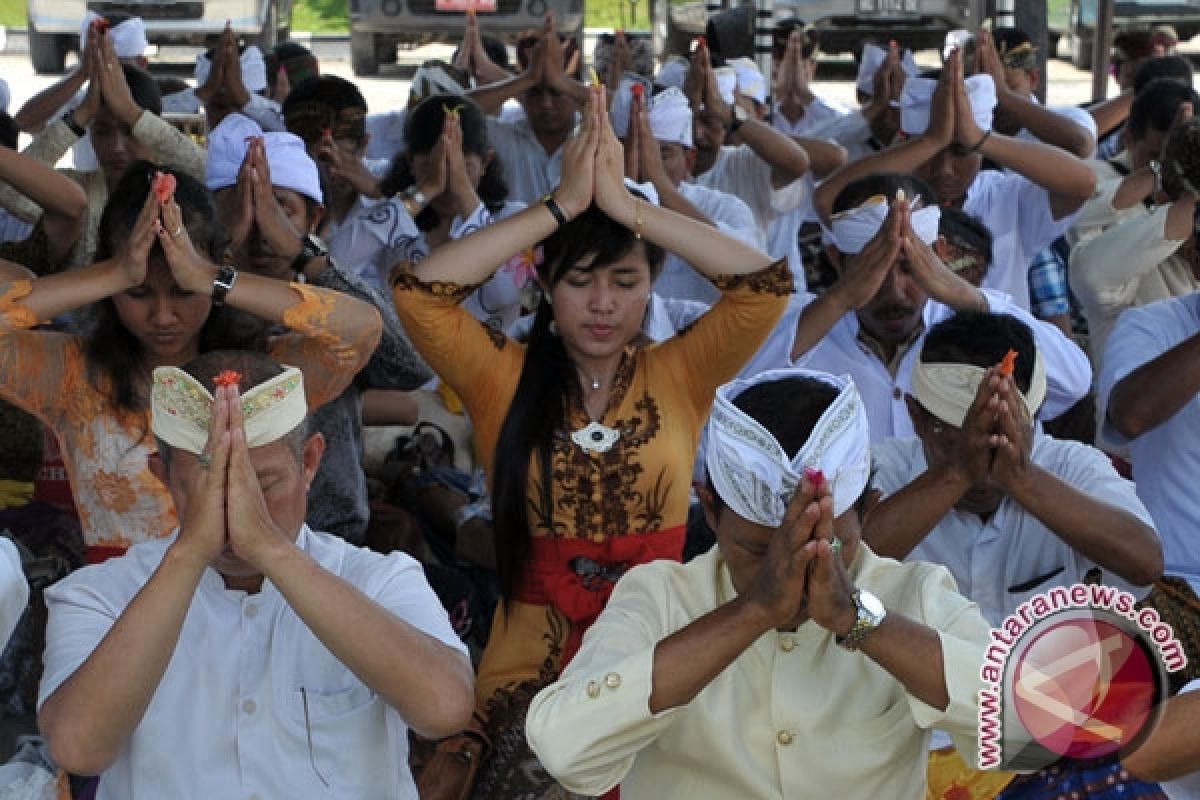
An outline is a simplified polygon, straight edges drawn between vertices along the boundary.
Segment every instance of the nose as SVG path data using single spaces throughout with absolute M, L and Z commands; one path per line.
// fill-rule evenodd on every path
M 163 295 L 156 295 L 153 299 L 151 309 L 151 322 L 156 326 L 160 326 L 165 327 L 173 324 L 177 317 L 174 301 L 169 296 Z
M 589 296 L 588 308 L 592 313 L 608 314 L 614 309 L 615 293 L 606 280 L 598 280 L 594 281 Z

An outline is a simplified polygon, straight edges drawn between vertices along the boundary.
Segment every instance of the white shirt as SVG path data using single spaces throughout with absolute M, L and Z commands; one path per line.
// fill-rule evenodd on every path
M 380 291 L 386 292 L 392 267 L 404 258 L 413 241 L 424 238 L 400 201 L 395 198 L 370 198 L 360 195 L 343 220 L 339 222 L 330 217 L 323 231 L 323 236 L 332 258 L 344 269 Z
M 1196 770 L 1187 776 L 1160 784 L 1162 789 L 1170 800 L 1197 800 L 1200 796 L 1200 764 Z M 1193 680 L 1181 690 L 1180 695 L 1195 691 L 1200 691 L 1200 680 Z
M 1124 437 L 1105 419 L 1102 432 L 1105 439 L 1118 443 L 1128 443 L 1138 495 L 1152 514 L 1162 540 L 1166 574 L 1185 578 L 1200 594 L 1200 496 L 1197 492 L 1195 478 L 1200 475 L 1200 396 L 1195 396 L 1172 417 L 1131 441 Z M 1120 318 L 1109 339 L 1098 384 L 1098 404 L 1105 409 L 1113 388 L 1136 369 L 1160 356 L 1200 332 L 1200 296 L 1199 292 L 1126 311 Z
M 965 758 L 973 761 L 977 737 L 979 676 L 988 630 L 976 607 L 956 592 L 948 572 L 937 566 L 880 559 L 863 546 L 848 571 L 851 582 L 876 594 L 889 611 L 932 627 L 940 638 L 949 704 L 945 711 L 934 709 L 907 692 L 901 683 L 865 655 L 838 648 L 831 633 L 808 621 L 793 632 L 770 631 L 760 637 L 686 705 L 654 715 L 648 711 L 656 643 L 736 597 L 719 546 L 685 565 L 662 560 L 634 568 L 619 581 L 605 610 L 585 635 L 581 649 L 556 682 L 535 696 L 526 719 L 526 736 L 545 767 L 571 791 L 596 796 L 619 782 L 625 800 L 830 800 L 921 800 L 925 795 L 929 728 L 936 725 L 952 731 Z
M 369 136 L 366 158 L 373 160 L 385 160 L 390 163 L 396 155 L 405 152 L 406 148 L 404 133 L 407 108 L 394 111 L 368 114 L 366 118 L 366 131 Z
M 22 568 L 19 552 L 11 539 L 0 535 L 0 650 L 3 650 L 27 605 L 29 596 L 29 586 Z
M 861 111 L 854 111 L 825 121 L 810 133 L 811 137 L 833 140 L 847 150 L 847 164 L 878 152 L 882 149 L 876 143 L 867 121 Z
M 226 590 L 219 574 L 210 567 L 200 580 L 166 672 L 134 733 L 100 781 L 98 800 L 160 798 L 418 798 L 408 766 L 407 726 L 402 718 L 328 651 L 267 580 L 258 594 Z M 86 660 L 160 563 L 171 540 L 157 540 L 134 546 L 125 556 L 76 571 L 45 592 L 49 616 L 39 705 Z M 448 646 L 466 653 L 416 561 L 399 552 L 383 556 L 303 527 L 296 542 L 314 560 L 414 627 Z
M 907 561 L 926 561 L 947 567 L 962 592 L 978 604 L 987 622 L 996 628 L 1022 603 L 1054 587 L 1078 584 L 1095 564 L 1064 542 L 1038 519 L 1007 496 L 986 523 L 976 514 L 952 509 L 907 557 Z M 1139 499 L 1132 483 L 1118 475 L 1105 453 L 1081 443 L 1035 434 L 1030 460 L 1074 488 L 1113 505 L 1153 525 L 1150 515 Z M 921 440 L 910 438 L 875 442 L 872 451 L 874 472 L 871 485 L 886 497 L 896 493 L 928 470 Z M 1111 571 L 1103 570 L 1102 584 L 1127 591 L 1141 599 L 1151 587 L 1135 587 Z
M 694 178 L 696 183 L 731 194 L 742 199 L 751 209 L 759 229 L 765 231 L 776 217 L 803 206 L 808 199 L 807 185 L 802 177 L 779 189 L 773 189 L 771 180 L 772 166 L 746 145 L 721 147 L 712 169 Z M 785 257 L 787 253 L 769 253 L 775 258 Z
M 34 225 L 20 218 L 14 214 L 4 209 L 0 209 L 0 242 L 24 241 L 32 232 Z
M 747 204 L 734 195 L 690 182 L 682 182 L 677 187 L 679 193 L 713 222 L 720 231 L 760 250 L 765 246 L 763 235 L 757 226 L 753 213 Z M 720 291 L 705 277 L 674 253 L 667 253 L 663 267 L 654 285 L 655 292 L 665 297 L 694 301 L 710 306 L 720 298 Z
M 527 118 L 510 121 L 488 117 L 488 134 L 490 143 L 504 166 L 506 180 L 509 187 L 509 198 L 514 201 L 530 204 L 538 202 L 557 187 L 561 179 L 563 151 L 561 146 L 553 153 L 548 154 L 536 137 Z
M 788 309 L 768 340 L 742 371 L 741 376 L 748 377 L 770 369 L 800 366 L 837 375 L 850 374 L 855 381 L 867 411 L 872 442 L 896 436 L 906 438 L 915 435 L 904 396 L 912 393 L 911 373 L 924 341 L 924 330 L 901 357 L 894 376 L 875 353 L 859 339 L 860 325 L 856 314 L 852 312 L 842 317 L 815 348 L 793 361 L 791 357 L 799 318 L 806 306 L 816 297 L 809 295 Z M 1086 354 L 1055 326 L 1034 318 L 1001 292 L 982 290 L 992 312 L 1010 314 L 1031 328 L 1046 365 L 1047 393 L 1038 415 L 1039 419 L 1053 419 L 1073 406 L 1091 389 L 1092 373 Z M 950 307 L 929 300 L 923 312 L 925 330 L 955 314 Z
M 1069 214 L 1057 220 L 1053 218 L 1048 191 L 1019 174 L 992 170 L 982 170 L 970 186 L 962 210 L 979 218 L 993 235 L 993 258 L 983 282 L 983 287 L 997 289 L 1008 294 L 1021 309 L 1030 310 L 1028 278 L 1029 266 L 1037 254 L 1065 232 L 1075 218 L 1075 214 Z
M 779 103 L 775 105 L 772 122 L 777 129 L 791 136 L 800 136 L 807 137 L 816 129 L 849 113 L 849 109 L 836 102 L 832 102 L 815 95 L 813 100 L 805 107 L 803 115 L 794 123 L 788 120 L 780 110 Z

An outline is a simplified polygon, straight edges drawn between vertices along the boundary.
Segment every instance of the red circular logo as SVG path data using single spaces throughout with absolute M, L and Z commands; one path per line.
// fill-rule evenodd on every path
M 1117 625 L 1088 615 L 1055 621 L 1035 633 L 1013 671 L 1012 698 L 1021 723 L 1037 743 L 1056 754 L 1071 758 L 1094 758 L 1109 755 L 1133 740 L 1146 726 L 1161 699 L 1154 662 L 1141 641 Z

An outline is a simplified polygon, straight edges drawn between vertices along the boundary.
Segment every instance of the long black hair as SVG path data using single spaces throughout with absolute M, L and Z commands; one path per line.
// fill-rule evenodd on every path
M 538 505 L 537 524 L 553 527 L 552 456 L 555 436 L 565 425 L 567 397 L 579 387 L 579 375 L 559 336 L 550 331 L 554 313 L 545 295 L 572 269 L 590 257 L 589 271 L 612 264 L 629 254 L 640 243 L 644 248 L 652 279 L 661 268 L 666 253 L 613 220 L 593 205 L 588 211 L 564 225 L 542 243 L 545 258 L 538 272 L 545 290 L 537 308 L 518 385 L 498 437 L 492 471 L 493 525 L 499 585 L 506 603 L 512 600 L 531 546 L 533 523 L 530 513 L 530 502 Z M 530 466 L 537 459 L 540 485 L 530 488 Z
M 181 209 L 183 222 L 195 247 L 216 263 L 220 263 L 228 246 L 228 236 L 219 219 L 209 191 L 203 184 L 180 170 L 141 161 L 130 166 L 109 198 L 99 222 L 95 262 L 114 257 L 133 231 L 157 172 L 174 174 L 177 184 L 174 197 Z M 109 296 L 93 306 L 92 330 L 86 341 L 85 358 L 89 383 L 98 391 L 107 395 L 116 408 L 130 411 L 142 411 L 148 406 L 143 390 L 146 379 L 144 346 L 122 323 L 113 299 Z M 156 241 L 150 251 L 147 261 L 166 260 L 161 245 Z M 212 320 L 211 315 L 201 332 L 201 343 Z
M 388 175 L 381 183 L 381 191 L 386 198 L 414 185 L 416 181 L 407 156 L 426 154 L 433 150 L 441 135 L 447 110 L 456 109 L 460 119 L 463 153 L 477 156 L 486 162 L 477 190 L 480 200 L 489 211 L 495 213 L 504 207 L 509 191 L 500 157 L 494 157 L 487 161 L 490 150 L 486 117 L 479 105 L 467 97 L 448 94 L 434 94 L 423 100 L 406 113 L 404 135 L 407 151 L 396 155 Z M 433 206 L 426 206 L 414 221 L 420 231 L 428 231 L 437 227 L 441 220 Z

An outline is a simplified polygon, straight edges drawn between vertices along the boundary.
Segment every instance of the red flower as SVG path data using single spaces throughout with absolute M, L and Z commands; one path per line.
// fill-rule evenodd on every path
M 160 204 L 164 205 L 169 202 L 177 186 L 177 182 L 176 178 L 173 174 L 169 173 L 156 172 L 153 187 Z
M 239 372 L 232 370 L 225 370 L 218 374 L 214 379 L 214 384 L 219 387 L 226 386 L 238 386 L 242 377 Z

